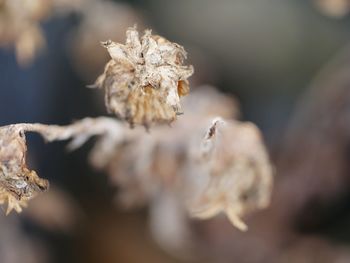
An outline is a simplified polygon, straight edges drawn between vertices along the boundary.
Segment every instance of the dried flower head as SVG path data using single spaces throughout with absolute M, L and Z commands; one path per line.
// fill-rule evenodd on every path
M 188 166 L 189 176 L 190 180 L 195 180 L 190 184 L 196 186 L 190 188 L 187 206 L 191 216 L 203 219 L 210 218 L 222 212 L 226 214 L 233 225 L 242 230 L 246 230 L 247 226 L 242 222 L 241 217 L 249 212 L 266 207 L 269 203 L 272 184 L 272 169 L 266 151 L 262 142 L 260 133 L 256 126 L 250 123 L 243 123 L 236 121 L 225 121 L 220 118 L 215 118 L 209 126 L 201 142 L 194 145 L 191 151 L 191 157 Z
M 26 153 L 27 149 L 25 136 L 23 131 L 18 126 L 6 126 L 0 129 L 0 204 L 5 204 L 6 202 L 8 206 L 7 211 L 7 215 L 13 209 L 18 212 L 22 212 L 22 207 L 26 206 L 26 202 L 34 197 L 35 195 L 48 189 L 48 183 L 46 180 L 39 178 L 35 171 L 29 170 L 26 166 Z
M 186 57 L 186 53 L 182 46 L 171 42 L 157 35 L 152 35 L 150 30 L 146 30 L 144 34 L 140 39 L 138 31 L 134 27 L 128 29 L 126 35 L 126 43 L 125 45 L 109 41 L 102 43 L 106 47 L 112 59 L 108 62 L 102 75 L 97 79 L 96 86 L 105 89 L 105 101 L 108 110 L 133 125 L 140 124 L 147 127 L 153 123 L 169 123 L 176 119 L 176 115 L 181 114 L 182 111 L 179 98 L 188 94 L 189 90 L 189 84 L 187 79 L 193 74 L 193 66 L 183 66 Z

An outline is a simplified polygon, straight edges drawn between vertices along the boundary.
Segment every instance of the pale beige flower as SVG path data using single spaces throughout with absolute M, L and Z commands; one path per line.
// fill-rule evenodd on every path
M 241 220 L 241 216 L 257 209 L 265 208 L 269 203 L 272 184 L 272 177 L 273 171 L 259 131 L 257 127 L 251 123 L 242 123 L 234 120 L 226 121 L 220 118 L 215 118 L 209 126 L 201 142 L 195 146 L 191 153 L 192 159 L 189 163 L 189 173 L 188 177 L 195 181 L 195 187 L 189 187 L 190 191 L 188 196 L 187 205 L 191 216 L 203 219 L 211 218 L 222 212 L 226 214 L 233 225 L 242 230 L 247 230 L 246 224 Z
M 106 47 L 112 59 L 107 64 L 103 74 L 96 80 L 96 86 L 105 89 L 105 100 L 108 111 L 132 124 L 141 124 L 147 127 L 154 123 L 169 123 L 175 120 L 176 115 L 183 114 L 180 103 L 180 97 L 188 94 L 189 90 L 188 78 L 193 74 L 193 66 L 184 66 L 183 63 L 186 57 L 186 53 L 182 46 L 171 42 L 157 35 L 152 35 L 150 30 L 146 30 L 141 39 L 137 30 L 133 27 L 128 29 L 126 33 L 127 37 L 125 45 L 109 41 L 104 42 L 102 46 Z

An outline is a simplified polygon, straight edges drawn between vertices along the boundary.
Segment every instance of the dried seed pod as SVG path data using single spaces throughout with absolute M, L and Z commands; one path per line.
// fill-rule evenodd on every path
M 127 37 L 125 45 L 109 41 L 102 43 L 107 49 L 112 59 L 107 64 L 103 73 L 96 81 L 95 86 L 105 89 L 105 100 L 108 111 L 115 114 L 120 118 L 125 120 L 132 125 L 137 124 L 143 125 L 147 127 L 154 123 L 169 123 L 175 120 L 177 115 L 182 113 L 179 96 L 184 96 L 188 94 L 189 90 L 188 78 L 193 74 L 193 66 L 184 66 L 183 63 L 186 57 L 186 53 L 182 46 L 171 42 L 157 35 L 152 35 L 150 30 L 147 29 L 140 40 L 138 32 L 135 27 L 128 29 L 126 35 Z
M 39 178 L 35 171 L 29 170 L 26 166 L 26 153 L 27 149 L 25 136 L 23 131 L 19 127 L 13 126 L 6 126 L 0 129 L 0 204 L 5 204 L 6 202 L 8 206 L 7 210 L 7 214 L 13 210 L 20 212 L 22 211 L 22 207 L 26 206 L 26 202 L 34 197 L 35 195 L 48 189 L 48 181 Z

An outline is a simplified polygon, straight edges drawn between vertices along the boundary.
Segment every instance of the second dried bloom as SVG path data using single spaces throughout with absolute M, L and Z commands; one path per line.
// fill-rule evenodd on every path
M 23 206 L 26 206 L 26 202 L 34 197 L 38 193 L 42 192 L 48 189 L 48 183 L 46 180 L 39 178 L 35 171 L 29 170 L 26 166 L 26 153 L 27 149 L 25 136 L 23 131 L 20 127 L 13 125 L 0 128 L 0 204 L 8 204 L 7 213 L 8 213 L 15 209 L 17 212 L 21 212 Z
M 232 224 L 241 230 L 246 230 L 247 226 L 241 219 L 242 216 L 252 211 L 259 209 L 264 208 L 269 204 L 272 184 L 272 168 L 258 128 L 251 123 L 244 123 L 232 120 L 225 121 L 220 118 L 215 118 L 209 126 L 205 134 L 200 143 L 196 143 L 191 151 L 191 160 L 188 164 L 188 184 L 196 186 L 189 189 L 188 208 L 191 216 L 203 219 L 210 218 L 222 212 L 225 213 Z
M 63 140 L 73 139 L 70 144 L 70 150 L 79 147 L 91 137 L 97 135 L 104 135 L 105 137 L 115 141 L 120 137 L 123 127 L 117 120 L 100 117 L 95 119 L 90 118 L 86 118 L 70 125 L 64 126 L 37 124 L 16 124 L 0 127 L 0 204 L 7 204 L 7 214 L 13 210 L 21 213 L 22 207 L 26 206 L 27 202 L 38 194 L 47 190 L 49 185 L 48 181 L 43 179 L 39 178 L 36 172 L 28 169 L 26 163 L 26 154 L 27 150 L 25 132 L 35 132 L 40 134 L 46 141 Z
M 125 45 L 108 41 L 103 44 L 107 49 L 112 59 L 107 63 L 104 73 L 96 80 L 96 86 L 105 89 L 105 98 L 107 109 L 132 125 L 137 124 L 143 125 L 147 127 L 154 123 L 169 123 L 175 120 L 177 115 L 182 113 L 180 102 L 180 97 L 188 94 L 189 90 L 189 84 L 187 79 L 193 74 L 193 67 L 183 65 L 186 58 L 186 53 L 182 46 L 171 42 L 157 35 L 152 35 L 150 30 L 145 31 L 144 35 L 140 38 L 136 28 L 129 28 L 126 33 L 127 37 Z

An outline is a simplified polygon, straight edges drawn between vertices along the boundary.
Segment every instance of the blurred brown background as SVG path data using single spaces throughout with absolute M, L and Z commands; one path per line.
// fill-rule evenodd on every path
M 350 26 L 349 5 L 346 0 L 297 0 L 291 1 L 269 0 L 151 0 L 141 1 L 133 0 L 99 4 L 80 1 L 79 5 L 89 14 L 88 18 L 75 11 L 62 15 L 53 15 L 41 22 L 47 45 L 30 64 L 24 67 L 18 65 L 12 48 L 0 49 L 0 125 L 21 122 L 38 122 L 64 124 L 86 116 L 106 115 L 101 92 L 85 88 L 103 71 L 103 65 L 109 59 L 98 42 L 110 38 L 123 43 L 125 28 L 137 23 L 140 28 L 151 28 L 161 35 L 184 46 L 189 54 L 189 63 L 194 65 L 196 74 L 192 78 L 192 87 L 208 83 L 227 93 L 236 96 L 241 105 L 242 119 L 254 122 L 262 129 L 276 167 L 275 187 L 271 207 L 246 218 L 251 230 L 242 234 L 221 217 L 191 225 L 198 240 L 198 257 L 189 258 L 164 252 L 153 240 L 148 227 L 147 209 L 122 213 L 114 204 L 114 189 L 104 174 L 99 174 L 88 165 L 86 160 L 88 145 L 76 152 L 66 154 L 63 142 L 46 145 L 36 136 L 29 136 L 31 164 L 58 189 L 51 198 L 45 196 L 21 215 L 0 216 L 0 263 L 25 262 L 221 262 L 350 262 L 350 184 L 349 180 L 350 106 Z

